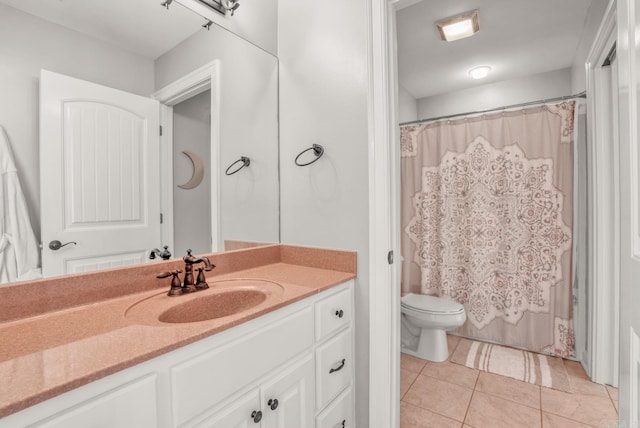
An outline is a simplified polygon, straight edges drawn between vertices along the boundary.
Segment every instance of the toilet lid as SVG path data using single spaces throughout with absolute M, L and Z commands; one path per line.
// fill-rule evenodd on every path
M 457 314 L 464 311 L 464 307 L 460 304 L 446 298 L 427 295 L 417 294 L 411 293 L 401 298 L 401 306 L 418 311 L 433 313 Z

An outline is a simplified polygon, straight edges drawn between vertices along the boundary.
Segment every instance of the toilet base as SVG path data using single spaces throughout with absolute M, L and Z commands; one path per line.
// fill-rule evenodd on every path
M 449 356 L 447 339 L 445 330 L 439 329 L 430 329 L 422 328 L 417 346 L 418 347 L 405 346 L 404 343 L 401 347 L 401 352 L 427 360 L 435 362 L 442 362 L 447 360 Z

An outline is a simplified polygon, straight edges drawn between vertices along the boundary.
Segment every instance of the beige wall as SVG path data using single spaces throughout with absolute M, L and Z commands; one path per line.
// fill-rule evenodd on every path
M 206 91 L 173 106 L 173 194 L 174 246 L 171 250 L 175 256 L 179 257 L 185 254 L 187 249 L 192 249 L 194 255 L 210 252 L 211 248 L 211 160 L 210 134 L 211 91 Z M 194 171 L 194 167 L 183 151 L 189 151 L 200 157 L 204 167 L 204 176 L 202 182 L 193 189 L 183 189 L 178 186 L 190 180 Z
M 580 42 L 575 55 L 572 68 L 572 93 L 578 93 L 586 90 L 586 78 L 585 63 L 598 30 L 605 11 L 610 0 L 593 0 L 588 12 Z
M 398 110 L 399 123 L 414 121 L 418 119 L 417 106 L 417 101 L 405 88 L 398 84 L 398 104 L 399 112 Z
M 355 288 L 356 418 L 356 426 L 368 427 L 369 369 L 369 250 L 368 113 L 368 25 L 367 0 L 329 0 L 317 2 L 294 0 L 279 0 L 278 32 L 278 52 L 280 67 L 281 226 L 282 242 L 302 245 L 357 250 L 358 275 Z M 310 166 L 300 167 L 293 164 L 296 155 L 314 143 L 321 144 L 325 149 L 324 157 Z
M 418 119 L 422 119 L 454 114 L 485 110 L 510 105 L 540 100 L 560 96 L 571 95 L 571 69 L 565 69 L 550 72 L 537 74 L 510 80 L 492 83 L 454 92 L 423 98 L 417 100 Z
M 214 60 L 218 60 L 220 65 L 220 111 L 216 113 L 214 105 L 212 125 L 220 140 L 220 224 L 223 240 L 242 240 L 266 242 L 279 242 L 278 157 L 278 77 L 277 60 L 274 56 L 220 27 L 212 26 L 210 31 L 202 31 L 196 33 L 156 60 L 155 65 L 155 77 L 157 90 Z M 223 175 L 226 168 L 241 156 L 248 156 L 251 160 L 251 166 L 232 176 Z
M 204 6 L 197 0 L 177 0 L 177 2 L 205 16 L 216 24 L 234 33 L 260 48 L 274 55 L 277 55 L 277 13 L 278 5 L 277 0 L 239 1 L 240 6 L 233 16 L 229 14 L 224 16 Z

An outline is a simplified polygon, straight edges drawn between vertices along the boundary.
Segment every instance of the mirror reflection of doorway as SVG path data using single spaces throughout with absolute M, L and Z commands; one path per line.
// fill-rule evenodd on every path
M 212 247 L 211 218 L 211 149 L 210 145 L 211 125 L 211 91 L 207 90 L 173 106 L 173 171 L 174 229 L 174 257 L 180 257 L 185 254 L 187 249 L 192 249 L 194 254 L 198 254 L 210 252 Z M 195 166 L 191 159 L 182 152 L 191 152 L 201 160 L 204 168 L 204 176 L 201 182 L 193 188 L 187 189 L 178 187 L 191 181 L 195 172 Z

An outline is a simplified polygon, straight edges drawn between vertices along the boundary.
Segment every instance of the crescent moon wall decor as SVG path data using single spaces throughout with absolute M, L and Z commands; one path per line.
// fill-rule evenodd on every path
M 192 189 L 196 187 L 201 183 L 204 176 L 204 165 L 200 157 L 196 154 L 190 151 L 183 151 L 182 153 L 186 155 L 191 161 L 193 165 L 194 170 L 191 179 L 184 184 L 177 186 L 183 189 Z

